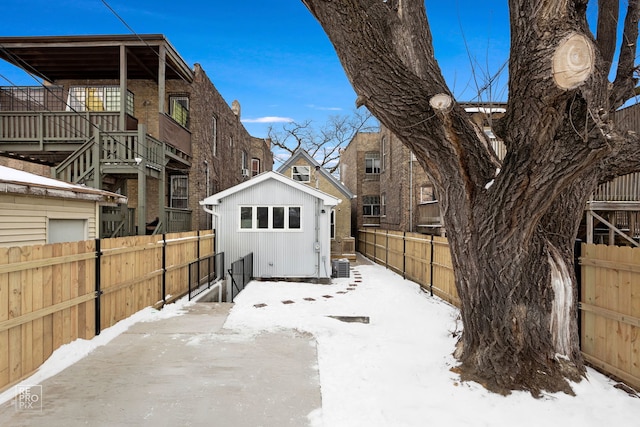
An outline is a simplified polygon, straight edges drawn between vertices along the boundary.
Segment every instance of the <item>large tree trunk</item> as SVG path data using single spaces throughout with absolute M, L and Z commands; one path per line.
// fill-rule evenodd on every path
M 481 129 L 474 125 L 453 98 L 436 62 L 423 0 L 302 0 L 321 24 L 331 40 L 358 96 L 357 105 L 364 105 L 413 152 L 437 188 L 450 243 L 464 329 L 457 353 L 462 377 L 477 380 L 494 391 L 528 390 L 537 395 L 543 390 L 572 392 L 566 380 L 578 380 L 585 371 L 578 346 L 577 309 L 573 253 L 574 243 L 586 200 L 600 181 L 640 169 L 640 145 L 636 134 L 619 134 L 607 116 L 633 94 L 635 43 L 622 43 L 617 79 L 612 85 L 607 80 L 616 33 L 607 27 L 617 23 L 617 17 L 600 20 L 597 41 L 590 33 L 586 19 L 586 0 L 510 1 L 511 45 L 507 114 L 495 130 L 507 147 L 507 157 L 500 163 Z M 637 40 L 639 0 L 629 0 L 624 40 Z M 599 0 L 599 10 L 609 11 L 614 0 Z

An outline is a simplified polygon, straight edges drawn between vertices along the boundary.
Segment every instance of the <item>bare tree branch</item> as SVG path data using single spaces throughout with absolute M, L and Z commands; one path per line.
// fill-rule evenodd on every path
M 638 79 L 636 78 L 637 68 L 635 63 L 636 57 L 638 34 L 638 22 L 640 15 L 640 0 L 629 0 L 621 42 L 617 73 L 610 96 L 610 101 L 612 110 L 617 108 L 635 95 L 635 89 Z
M 597 42 L 599 48 L 603 59 L 606 65 L 607 74 L 610 69 L 614 56 L 616 48 L 617 32 L 619 9 L 619 0 L 598 0 Z
M 377 125 L 370 112 L 364 108 L 355 111 L 350 115 L 337 115 L 329 117 L 328 121 L 317 128 L 310 119 L 299 123 L 295 122 L 283 124 L 280 128 L 269 127 L 268 134 L 273 146 L 291 154 L 301 147 L 322 166 L 333 172 L 337 170 L 340 153 L 340 149 L 346 147 L 357 133 L 376 130 Z

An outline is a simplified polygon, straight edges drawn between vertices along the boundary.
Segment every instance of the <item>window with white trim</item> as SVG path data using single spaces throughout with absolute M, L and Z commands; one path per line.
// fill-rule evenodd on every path
M 376 152 L 366 152 L 365 155 L 365 174 L 380 174 L 380 153 Z
M 380 215 L 382 216 L 386 216 L 386 193 L 382 193 L 380 197 Z
M 430 202 L 437 200 L 434 196 L 434 191 L 433 186 L 429 185 L 425 186 L 420 187 L 420 203 L 422 204 Z
M 387 149 L 388 151 L 388 146 L 386 136 L 383 136 L 382 140 L 381 141 L 381 151 L 382 159 L 380 167 L 381 165 L 381 170 L 384 171 L 388 168 L 387 160 L 388 158 L 388 154 Z
M 291 176 L 293 180 L 301 182 L 310 182 L 310 166 L 292 166 L 291 171 Z
M 259 174 L 260 172 L 260 159 L 254 158 L 253 158 L 251 162 L 251 176 L 255 176 Z
M 376 195 L 369 195 L 367 196 L 363 196 L 363 216 L 380 216 L 380 196 Z
M 240 230 L 245 231 L 301 231 L 301 206 L 240 206 Z
M 330 237 L 331 239 L 335 239 L 335 209 L 333 209 L 331 210 L 330 219 Z

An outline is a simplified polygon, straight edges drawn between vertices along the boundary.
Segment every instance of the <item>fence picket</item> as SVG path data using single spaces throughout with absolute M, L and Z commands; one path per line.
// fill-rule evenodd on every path
M 60 346 L 78 338 L 90 339 L 96 334 L 96 241 L 90 241 L 7 248 L 0 248 L 0 391 L 31 374 Z M 163 242 L 156 235 L 100 240 L 103 255 L 98 260 L 100 264 L 100 283 L 103 290 L 100 321 L 102 329 L 110 326 L 145 307 L 162 305 L 163 257 Z M 189 291 L 186 271 L 196 255 L 198 243 L 202 259 L 213 255 L 213 234 L 198 237 L 195 232 L 168 234 L 166 252 L 173 274 L 171 284 L 172 300 L 179 298 Z
M 583 244 L 580 261 L 582 265 L 581 304 L 581 350 L 586 360 L 594 366 L 625 381 L 636 388 L 640 388 L 640 248 L 620 247 Z M 385 230 L 363 229 L 358 232 L 358 248 L 363 255 L 393 270 L 424 287 L 432 285 L 434 294 L 459 307 L 450 254 L 446 238 L 408 233 L 404 236 L 405 244 L 404 258 L 402 262 L 397 259 L 396 234 Z M 388 239 L 388 243 L 383 245 L 384 239 Z

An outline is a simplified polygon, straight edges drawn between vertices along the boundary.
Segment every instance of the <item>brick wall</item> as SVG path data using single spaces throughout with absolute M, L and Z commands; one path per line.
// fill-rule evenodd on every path
M 362 204 L 363 196 L 380 194 L 380 181 L 379 176 L 366 176 L 365 171 L 365 154 L 368 152 L 379 152 L 380 148 L 380 135 L 377 131 L 370 133 L 358 133 L 352 140 L 342 153 L 340 159 L 341 180 L 350 191 L 357 196 L 351 201 L 352 209 L 352 233 L 355 237 L 355 231 L 361 228 L 366 224 L 370 224 L 379 220 L 376 218 L 364 217 Z

